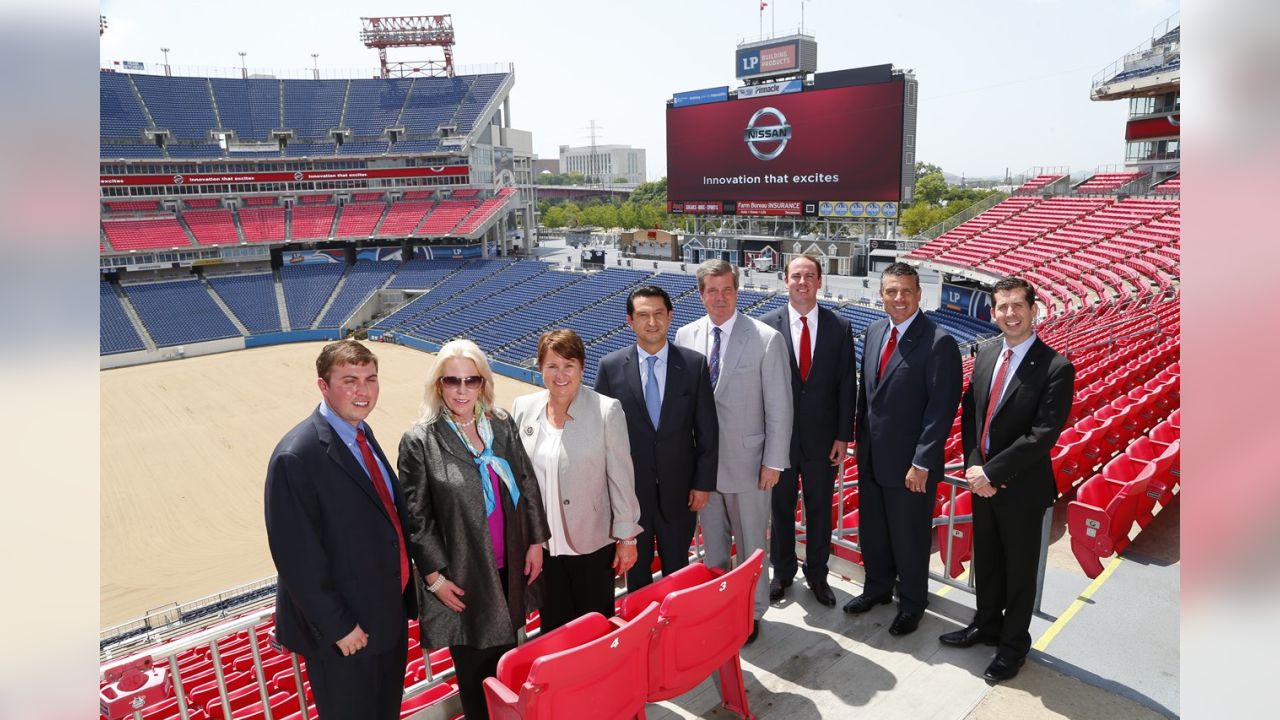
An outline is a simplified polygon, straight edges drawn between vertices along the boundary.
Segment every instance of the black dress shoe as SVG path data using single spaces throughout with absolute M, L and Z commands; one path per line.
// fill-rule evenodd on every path
M 836 603 L 836 598 L 827 581 L 825 578 L 819 578 L 808 581 L 809 588 L 818 601 L 822 604 L 828 607 L 834 607 Z
M 954 647 L 967 648 L 979 643 L 989 646 L 998 646 L 998 639 L 983 635 L 977 626 L 968 626 L 959 630 L 943 634 L 938 638 L 942 644 Z
M 769 583 L 769 597 L 770 601 L 777 601 L 782 599 L 785 593 L 785 590 L 793 584 L 793 580 L 783 580 L 775 578 Z
M 760 629 L 760 621 L 756 619 L 753 623 L 753 627 L 751 632 L 747 638 L 744 644 L 752 644 L 756 640 L 759 635 Z
M 1025 663 L 1025 658 L 1019 658 L 1015 660 L 1010 660 L 998 655 L 986 669 L 983 676 L 987 680 L 993 682 L 1001 682 L 1014 678 L 1018 673 L 1020 667 Z
M 915 614 L 904 611 L 900 611 L 894 619 L 889 629 L 890 635 L 901 636 L 909 634 L 917 629 L 921 618 L 921 614 Z
M 868 611 L 876 605 L 888 604 L 892 601 L 892 597 L 887 595 L 881 598 L 870 598 L 865 593 L 849 600 L 843 607 L 844 613 L 863 613 Z

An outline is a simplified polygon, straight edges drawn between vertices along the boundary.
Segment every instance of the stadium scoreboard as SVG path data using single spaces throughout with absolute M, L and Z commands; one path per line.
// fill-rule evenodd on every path
M 799 78 L 747 85 L 731 93 L 726 86 L 675 94 L 666 107 L 669 212 L 676 214 L 721 214 L 896 219 L 899 203 L 909 199 L 914 180 L 915 101 L 918 81 L 908 72 L 897 72 L 887 65 L 817 74 L 809 84 Z

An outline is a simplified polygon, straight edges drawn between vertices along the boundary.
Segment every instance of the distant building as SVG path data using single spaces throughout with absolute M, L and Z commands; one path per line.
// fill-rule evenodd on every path
M 559 167 L 559 161 L 555 159 L 542 159 L 541 158 L 533 160 L 533 169 L 535 177 L 544 173 L 557 174 L 560 172 Z
M 572 147 L 561 145 L 559 151 L 559 173 L 580 173 L 587 177 L 589 182 L 609 183 L 623 177 L 627 183 L 638 184 L 646 182 L 646 171 L 645 150 L 631 147 L 627 145 L 598 145 L 594 147 Z

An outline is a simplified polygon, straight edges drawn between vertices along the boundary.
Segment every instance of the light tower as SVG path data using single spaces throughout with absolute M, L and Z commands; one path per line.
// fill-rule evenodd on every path
M 450 15 L 429 16 L 412 16 L 361 18 L 362 24 L 360 39 L 368 48 L 377 48 L 381 67 L 381 78 L 408 77 L 415 75 L 454 77 L 452 50 L 454 43 L 454 32 Z M 434 60 L 403 62 L 387 62 L 387 47 L 439 47 L 443 49 L 444 62 Z

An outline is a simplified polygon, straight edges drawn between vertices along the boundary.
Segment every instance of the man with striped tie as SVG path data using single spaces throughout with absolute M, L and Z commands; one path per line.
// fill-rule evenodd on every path
M 706 545 L 706 561 L 709 566 L 730 569 L 730 549 L 736 540 L 737 562 L 742 563 L 755 549 L 765 549 L 773 488 L 779 481 L 780 473 L 790 466 L 790 444 L 793 417 L 790 366 L 785 340 L 778 331 L 737 311 L 738 268 L 722 260 L 707 260 L 696 271 L 699 293 L 708 315 L 678 329 L 675 344 L 706 354 L 719 425 L 719 452 L 715 492 L 698 515 Z M 759 633 L 759 622 L 769 604 L 768 573 L 762 571 L 755 596 L 755 624 L 747 642 L 753 642 Z

